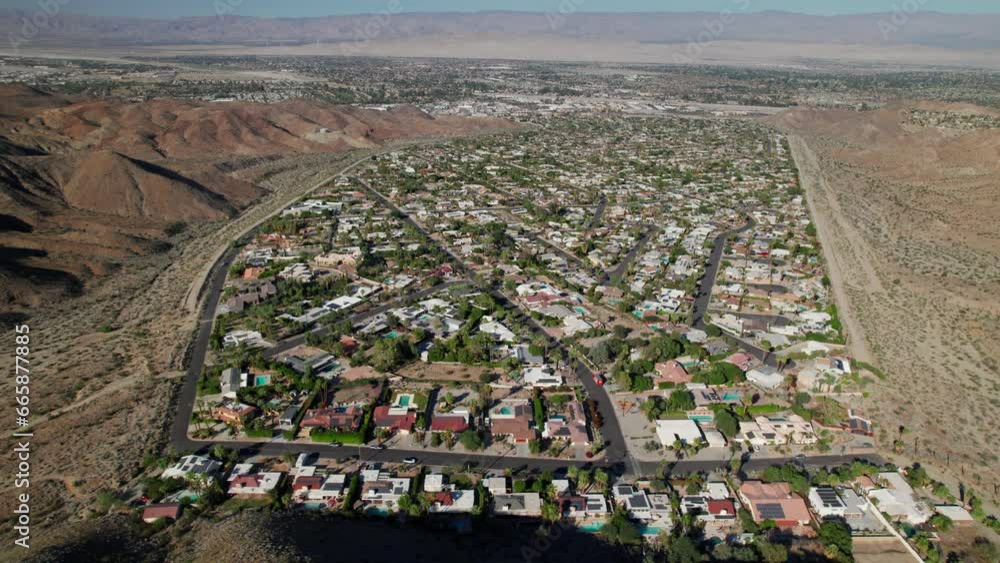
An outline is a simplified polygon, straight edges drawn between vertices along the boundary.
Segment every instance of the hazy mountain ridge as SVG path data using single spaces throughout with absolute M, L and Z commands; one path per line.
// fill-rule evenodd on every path
M 487 34 L 515 36 L 544 36 L 578 39 L 622 40 L 650 43 L 680 43 L 699 40 L 699 36 L 734 41 L 770 41 L 878 45 L 910 44 L 957 49 L 990 49 L 1000 47 L 1000 39 L 994 31 L 1000 27 L 1000 15 L 959 15 L 925 11 L 909 15 L 884 13 L 832 16 L 819 16 L 780 12 L 742 12 L 736 4 L 728 16 L 715 12 L 669 13 L 612 13 L 580 12 L 572 14 L 516 12 L 374 14 L 304 18 L 262 18 L 230 15 L 190 17 L 162 20 L 116 17 L 100 18 L 70 13 L 58 14 L 31 44 L 100 46 L 199 43 L 205 44 L 278 41 L 301 42 L 336 42 L 364 40 L 364 29 L 377 29 L 372 41 Z M 29 13 L 22 11 L 0 12 L 0 33 L 17 35 Z

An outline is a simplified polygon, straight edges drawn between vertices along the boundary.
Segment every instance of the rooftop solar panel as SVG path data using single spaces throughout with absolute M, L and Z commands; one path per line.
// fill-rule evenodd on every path
M 778 520 L 784 519 L 785 514 L 781 505 L 779 504 L 761 504 L 757 506 L 760 514 L 763 519 Z

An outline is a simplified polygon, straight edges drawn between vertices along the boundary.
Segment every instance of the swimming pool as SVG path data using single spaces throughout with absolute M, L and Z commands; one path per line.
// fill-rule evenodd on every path
M 690 415 L 687 417 L 691 420 L 698 422 L 710 422 L 714 420 L 714 416 L 710 415 Z
M 586 533 L 599 533 L 605 524 L 604 522 L 593 522 L 595 523 L 590 523 L 579 526 L 579 530 Z
M 732 392 L 728 392 L 723 395 L 722 400 L 725 401 L 738 401 L 741 399 L 741 395 L 737 393 Z

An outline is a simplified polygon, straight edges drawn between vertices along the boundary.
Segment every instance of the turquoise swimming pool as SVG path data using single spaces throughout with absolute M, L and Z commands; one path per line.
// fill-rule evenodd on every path
M 710 415 L 690 415 L 687 417 L 691 420 L 698 422 L 710 422 L 714 420 L 714 416 Z
M 604 522 L 595 522 L 579 526 L 579 530 L 588 533 L 599 533 L 605 524 Z
M 725 401 L 739 401 L 741 397 L 739 393 L 728 392 L 723 395 L 722 400 Z

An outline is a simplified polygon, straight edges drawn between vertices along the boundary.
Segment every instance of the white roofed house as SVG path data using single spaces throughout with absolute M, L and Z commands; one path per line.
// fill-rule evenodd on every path
M 897 472 L 883 472 L 878 474 L 878 480 L 883 483 L 884 487 L 869 491 L 868 496 L 872 503 L 882 512 L 888 514 L 894 518 L 903 520 L 913 525 L 919 525 L 924 523 L 933 515 L 933 511 L 923 502 L 918 500 L 912 488 L 902 475 Z
M 735 440 L 755 446 L 791 444 L 813 444 L 819 441 L 814 429 L 812 423 L 797 415 L 793 414 L 786 417 L 774 417 L 758 416 L 752 421 L 740 423 L 740 431 Z
M 206 483 L 214 478 L 218 474 L 222 467 L 222 463 L 207 457 L 196 455 L 187 455 L 182 457 L 173 465 L 165 469 L 161 475 L 163 479 L 180 477 L 190 481 L 197 480 Z
M 515 333 L 501 323 L 489 316 L 485 316 L 479 326 L 479 331 L 490 336 L 494 341 L 511 343 L 517 340 Z
M 680 420 L 656 420 L 656 433 L 662 445 L 667 446 L 673 445 L 678 440 L 682 443 L 688 445 L 694 444 L 695 441 L 704 439 L 702 432 L 696 421 L 688 419 Z
M 535 387 L 558 387 L 564 385 L 564 378 L 560 375 L 555 373 L 553 368 L 546 366 L 534 366 L 523 369 L 522 373 L 523 381 L 525 385 Z
M 284 474 L 280 472 L 267 472 L 258 471 L 252 463 L 243 463 L 235 466 L 228 479 L 228 494 L 236 496 L 262 496 L 267 494 L 278 486 Z

